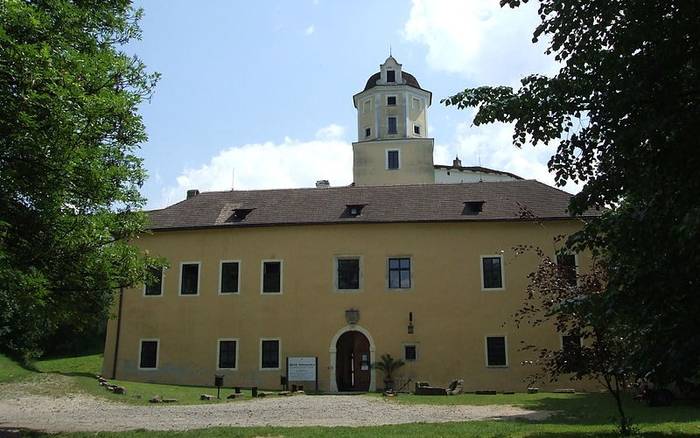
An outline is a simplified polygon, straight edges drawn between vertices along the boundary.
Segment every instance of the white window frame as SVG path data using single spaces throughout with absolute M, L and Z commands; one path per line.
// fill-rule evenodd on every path
M 161 349 L 160 348 L 160 338 L 140 338 L 138 345 L 138 371 L 157 371 L 159 368 L 160 361 L 159 361 Z M 151 342 L 155 341 L 157 346 L 156 355 L 156 366 L 153 368 L 141 368 L 142 350 L 142 342 Z
M 241 291 L 241 268 L 242 264 L 241 260 L 220 260 L 219 267 L 218 290 L 218 295 L 222 295 L 226 296 L 231 295 L 240 295 Z M 223 264 L 225 263 L 237 263 L 238 265 L 237 290 L 237 292 L 222 292 L 222 284 Z
M 418 344 L 414 342 L 408 342 L 402 344 L 402 353 L 403 361 L 409 363 L 418 362 L 420 356 L 419 351 Z M 408 346 L 413 346 L 415 349 L 416 355 L 415 359 L 407 359 L 406 356 L 406 347 L 410 347 Z
M 509 364 L 508 344 L 509 346 L 508 340 L 508 336 L 503 334 L 489 334 L 484 336 L 484 340 L 485 366 L 488 368 L 509 368 Z M 505 365 L 490 365 L 488 359 L 488 338 L 494 338 L 496 337 L 500 337 L 504 338 L 505 361 Z
M 397 107 L 398 105 L 398 95 L 394 95 L 392 94 L 390 95 L 386 95 L 386 99 L 385 102 L 386 106 Z M 395 103 L 394 105 L 390 105 L 389 103 L 389 99 L 390 97 L 394 97 L 395 99 Z
M 392 171 L 401 169 L 401 150 L 397 148 L 391 148 L 389 149 L 385 149 L 385 170 L 392 170 Z M 396 151 L 398 156 L 398 167 L 396 168 L 389 168 L 389 159 L 388 161 L 389 152 L 393 152 L 391 151 Z
M 156 295 L 150 295 L 146 294 L 146 290 L 147 286 L 145 282 L 144 283 L 143 292 L 143 296 L 147 298 L 156 298 L 161 297 L 164 295 L 165 285 L 164 286 L 165 272 L 166 268 L 164 267 L 162 268 L 161 269 L 161 289 L 160 294 Z
M 260 338 L 259 345 L 259 359 L 258 363 L 259 371 L 279 371 L 281 368 L 282 349 L 282 345 L 281 338 Z M 263 368 L 262 364 L 263 350 L 262 346 L 264 341 L 278 341 L 278 368 Z
M 218 338 L 216 345 L 216 362 L 215 366 L 217 371 L 238 371 L 239 357 L 239 348 L 240 342 L 238 338 Z M 233 368 L 219 368 L 220 360 L 220 343 L 223 341 L 236 341 L 235 350 L 235 362 Z
M 283 294 L 284 276 L 284 263 L 283 259 L 262 259 L 260 266 L 260 295 L 270 295 L 274 296 Z M 264 292 L 264 266 L 266 262 L 280 262 L 280 292 Z
M 185 297 L 194 297 L 200 295 L 201 287 L 201 265 L 202 265 L 201 261 L 185 261 L 180 263 L 180 267 L 178 289 L 178 295 Z M 183 265 L 195 264 L 198 265 L 197 290 L 197 294 L 182 294 Z
M 337 293 L 344 294 L 349 294 L 358 293 L 363 291 L 364 281 L 363 256 L 359 255 L 345 254 L 340 255 L 335 255 L 333 258 L 333 270 L 332 274 L 333 276 L 332 281 L 333 287 L 333 291 Z M 355 260 L 355 259 L 359 261 L 359 283 L 357 289 L 338 289 L 338 261 L 341 260 Z
M 412 256 L 408 255 L 391 255 L 386 257 L 385 270 L 385 290 L 392 292 L 409 292 L 414 290 L 414 261 Z M 410 288 L 390 288 L 390 259 L 400 259 L 405 258 L 409 259 L 410 267 Z
M 481 255 L 479 260 L 480 280 L 480 285 L 481 291 L 488 291 L 486 292 L 495 291 L 505 291 L 506 287 L 505 269 L 504 258 L 502 254 L 496 254 L 492 255 Z M 486 258 L 500 258 L 501 276 L 502 283 L 500 288 L 485 288 L 484 282 L 484 278 L 483 261 Z

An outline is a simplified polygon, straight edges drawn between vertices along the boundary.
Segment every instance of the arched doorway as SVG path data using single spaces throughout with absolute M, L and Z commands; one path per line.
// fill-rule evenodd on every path
M 370 387 L 371 377 L 371 366 L 370 343 L 367 337 L 362 333 L 358 331 L 351 330 L 344 333 L 339 337 L 336 343 L 336 357 L 335 370 L 337 387 L 339 391 L 368 391 Z

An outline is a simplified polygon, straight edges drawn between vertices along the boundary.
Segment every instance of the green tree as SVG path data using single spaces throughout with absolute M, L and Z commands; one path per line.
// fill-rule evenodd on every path
M 108 313 L 115 289 L 144 280 L 147 271 L 145 267 L 160 263 L 127 243 L 144 230 L 147 218 L 141 210 L 144 200 L 138 191 L 145 177 L 141 159 L 135 155 L 138 145 L 146 140 L 145 129 L 136 107 L 151 95 L 158 75 L 149 73 L 140 59 L 123 53 L 124 45 L 141 34 L 137 23 L 142 11 L 133 9 L 128 0 L 51 0 L 41 1 L 5 0 L 0 3 L 0 350 L 27 359 L 41 352 L 42 341 L 66 326 L 78 332 L 99 326 Z
M 552 77 L 533 75 L 523 78 L 518 89 L 504 86 L 469 88 L 442 101 L 447 105 L 478 108 L 473 124 L 503 122 L 514 123 L 513 145 L 556 144 L 557 150 L 548 163 L 560 186 L 568 180 L 584 183 L 582 191 L 572 198 L 570 211 L 576 215 L 590 208 L 608 208 L 600 218 L 591 221 L 567 242 L 572 250 L 590 249 L 608 271 L 606 288 L 599 311 L 619 322 L 616 326 L 625 328 L 636 373 L 651 375 L 658 384 L 695 376 L 700 368 L 700 279 L 700 107 L 700 2 L 693 0 L 597 0 L 575 1 L 539 0 L 540 23 L 534 31 L 533 42 L 543 37 L 550 43 L 546 52 L 562 64 L 558 74 Z M 501 0 L 501 6 L 520 7 L 521 0 Z

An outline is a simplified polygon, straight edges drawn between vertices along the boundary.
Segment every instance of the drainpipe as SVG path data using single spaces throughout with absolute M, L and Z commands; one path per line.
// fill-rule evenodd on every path
M 119 298 L 118 314 L 117 319 L 117 327 L 114 352 L 113 363 L 112 375 L 111 379 L 116 379 L 116 375 L 118 356 L 121 325 L 122 312 L 123 294 L 124 290 L 123 287 L 120 287 Z

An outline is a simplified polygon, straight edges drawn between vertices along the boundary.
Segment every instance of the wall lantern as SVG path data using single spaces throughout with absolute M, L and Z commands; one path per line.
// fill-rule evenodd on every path
M 345 311 L 345 316 L 346 320 L 349 325 L 354 325 L 358 323 L 360 318 L 360 314 L 358 309 L 352 308 Z
M 409 319 L 408 330 L 408 334 L 413 334 L 414 332 L 413 317 L 413 313 L 411 312 L 409 312 Z

